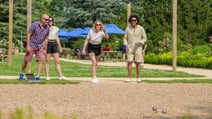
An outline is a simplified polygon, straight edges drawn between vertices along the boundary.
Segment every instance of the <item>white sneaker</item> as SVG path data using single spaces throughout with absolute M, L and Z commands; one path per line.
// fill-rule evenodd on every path
M 97 78 L 98 77 L 96 77 L 92 79 L 93 84 L 94 83 L 98 83 L 99 82 Z
M 46 80 L 50 80 L 50 77 L 46 77 Z
M 137 82 L 140 83 L 142 80 L 139 78 L 137 78 Z
M 67 80 L 67 78 L 63 76 L 58 78 L 60 79 L 58 80 Z
M 129 78 L 124 82 L 126 83 L 130 83 L 131 81 L 131 79 Z

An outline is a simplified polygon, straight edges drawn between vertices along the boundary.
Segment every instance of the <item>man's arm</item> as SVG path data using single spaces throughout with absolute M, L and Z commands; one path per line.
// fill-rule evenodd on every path
M 124 39 L 123 37 L 123 42 L 125 46 L 126 50 L 126 54 L 128 54 L 129 50 L 128 45 L 128 36 L 127 27 L 125 30 Z
M 44 46 L 43 49 L 46 50 L 47 48 L 48 40 L 48 36 L 46 36 L 44 40 L 43 45 Z
M 143 27 L 142 28 L 141 32 L 142 30 L 141 35 L 142 38 L 140 43 L 142 44 L 146 44 L 145 43 L 147 40 L 146 33 Z
M 30 45 L 30 39 L 32 34 L 33 33 L 29 32 L 27 34 L 27 43 L 26 50 L 29 51 L 31 50 Z

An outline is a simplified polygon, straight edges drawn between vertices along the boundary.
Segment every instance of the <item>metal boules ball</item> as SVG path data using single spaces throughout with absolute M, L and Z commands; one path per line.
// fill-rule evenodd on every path
M 166 108 L 165 110 L 164 108 L 162 111 L 162 114 L 166 114 L 167 112 Z
M 152 109 L 153 111 L 157 111 L 157 107 L 155 106 L 153 106 Z

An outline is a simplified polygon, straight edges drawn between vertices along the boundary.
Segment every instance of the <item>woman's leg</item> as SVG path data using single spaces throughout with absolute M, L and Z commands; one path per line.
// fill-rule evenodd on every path
M 99 56 L 95 56 L 96 62 L 96 72 L 97 74 L 98 62 L 100 57 Z
M 45 55 L 46 59 L 45 68 L 46 73 L 46 77 L 49 77 L 49 66 L 50 58 L 51 54 L 47 54 Z
M 97 59 L 94 53 L 89 53 L 92 64 L 92 78 L 94 79 L 96 77 L 96 73 L 97 67 L 96 69 L 97 65 L 97 61 L 98 57 Z
M 53 56 L 56 68 L 57 71 L 60 77 L 64 76 L 63 75 L 61 69 L 60 63 L 59 54 L 58 53 L 54 53 Z

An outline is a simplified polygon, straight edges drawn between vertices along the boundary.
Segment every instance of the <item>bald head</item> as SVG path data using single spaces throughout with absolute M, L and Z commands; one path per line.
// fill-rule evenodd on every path
M 49 16 L 46 14 L 42 14 L 41 17 L 40 22 L 41 20 L 42 25 L 44 26 L 48 25 L 49 20 Z
M 41 20 L 43 18 L 47 18 L 48 16 L 48 18 L 50 17 L 46 14 L 42 14 L 41 16 Z

